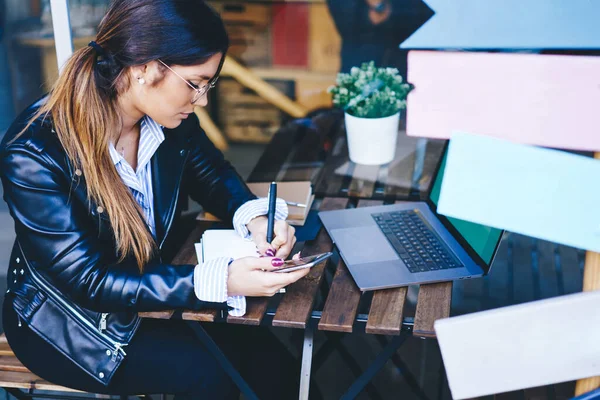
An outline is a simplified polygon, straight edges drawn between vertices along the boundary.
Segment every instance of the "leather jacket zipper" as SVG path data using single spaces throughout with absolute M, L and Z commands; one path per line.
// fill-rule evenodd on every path
M 100 332 L 98 330 L 91 321 L 80 313 L 61 298 L 61 296 L 54 292 L 48 284 L 30 267 L 28 262 L 26 260 L 25 264 L 29 270 L 31 277 L 39 286 L 43 288 L 45 292 L 59 303 L 65 311 L 69 313 L 79 322 L 86 326 L 92 334 L 109 347 L 113 348 L 112 360 L 115 360 L 119 351 L 125 358 L 126 354 L 123 349 L 127 344 L 117 342 L 107 335 Z M 21 248 L 21 253 L 25 259 L 22 249 Z
M 108 313 L 102 313 L 98 328 L 101 333 L 107 329 L 107 316 L 110 314 Z

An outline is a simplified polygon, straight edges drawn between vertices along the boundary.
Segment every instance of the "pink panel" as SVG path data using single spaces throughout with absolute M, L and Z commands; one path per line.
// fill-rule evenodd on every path
M 415 90 L 408 96 L 407 113 L 407 131 L 409 135 L 436 138 L 449 138 L 454 130 L 498 137 L 517 142 L 559 148 L 600 151 L 600 57 L 522 54 L 418 51 L 410 51 L 408 59 L 408 81 L 415 85 Z

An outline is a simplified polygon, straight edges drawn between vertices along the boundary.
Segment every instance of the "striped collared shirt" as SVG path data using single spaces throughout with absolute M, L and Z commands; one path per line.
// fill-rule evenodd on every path
M 148 227 L 155 237 L 155 229 L 151 167 L 150 160 L 158 148 L 165 138 L 164 134 L 160 125 L 147 116 L 142 119 L 141 124 L 137 159 L 139 159 L 136 172 L 124 158 L 122 154 L 117 151 L 111 142 L 109 148 L 110 156 L 120 176 L 125 184 L 130 190 L 137 203 L 139 204 L 144 214 Z
M 152 182 L 151 159 L 165 138 L 162 127 L 146 115 L 141 122 L 138 152 L 138 164 L 136 172 L 115 148 L 113 144 L 109 145 L 110 156 L 121 178 L 130 190 L 133 196 L 142 209 L 147 225 L 155 237 L 154 204 Z M 228 267 L 233 260 L 229 258 L 219 258 L 196 266 L 194 273 L 194 290 L 196 295 L 200 300 L 210 302 L 226 302 L 230 308 L 229 314 L 236 316 L 244 316 L 246 309 L 245 296 L 227 296 L 227 289 Z M 266 197 L 246 202 L 234 213 L 233 224 L 235 229 L 242 237 L 250 238 L 246 225 L 255 217 L 266 214 L 268 205 Z M 288 214 L 287 205 L 281 199 L 277 199 L 276 219 L 285 220 Z

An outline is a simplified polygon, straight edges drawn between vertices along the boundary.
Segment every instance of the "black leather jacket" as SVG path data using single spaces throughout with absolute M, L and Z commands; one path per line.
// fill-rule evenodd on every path
M 138 312 L 177 309 L 227 308 L 226 304 L 201 302 L 196 298 L 193 288 L 193 265 L 170 265 L 163 262 L 166 252 L 181 244 L 171 243 L 175 222 L 180 215 L 183 201 L 188 194 L 208 211 L 227 221 L 231 221 L 236 210 L 245 202 L 255 198 L 236 172 L 200 129 L 198 120 L 193 114 L 176 129 L 165 129 L 165 139 L 151 160 L 157 241 L 161 253 L 140 273 L 133 259 L 118 262 L 113 235 L 105 211 L 88 202 L 85 182 L 79 171 L 74 171 L 49 121 L 37 121 L 22 135 L 10 143 L 39 105 L 33 105 L 19 116 L 6 134 L 0 148 L 0 172 L 6 201 L 15 222 L 16 240 L 9 263 L 8 288 L 13 294 L 6 297 L 24 323 L 97 380 L 107 385 L 126 354 L 126 348 L 140 323 Z

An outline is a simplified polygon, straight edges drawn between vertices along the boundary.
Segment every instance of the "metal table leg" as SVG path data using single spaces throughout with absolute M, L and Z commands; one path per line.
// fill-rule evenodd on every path
M 341 398 L 343 400 L 354 399 L 359 394 L 375 375 L 380 370 L 406 339 L 407 335 L 395 336 L 377 357 L 369 367 L 355 382 Z
M 310 320 L 305 330 L 304 335 L 303 348 L 302 353 L 301 374 L 300 381 L 299 400 L 308 400 L 309 396 L 311 371 L 313 352 L 314 324 Z
M 193 321 L 185 321 L 192 329 L 196 335 L 202 342 L 225 371 L 232 379 L 236 385 L 248 400 L 258 400 L 257 396 L 235 368 L 222 352 L 218 346 L 208 334 L 197 322 Z

